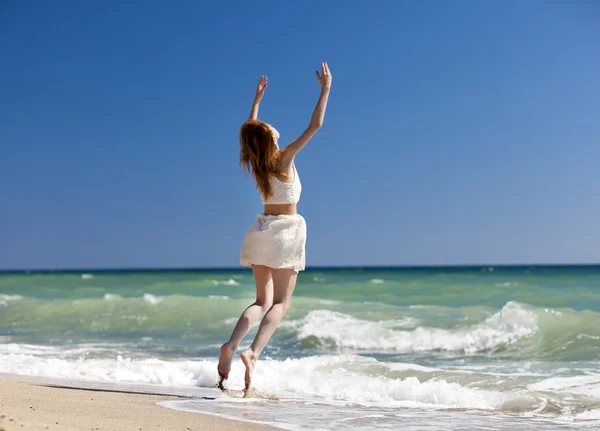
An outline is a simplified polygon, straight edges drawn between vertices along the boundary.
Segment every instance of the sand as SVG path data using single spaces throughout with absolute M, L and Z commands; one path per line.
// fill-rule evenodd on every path
M 0 380 L 0 430 L 11 431 L 36 430 L 104 430 L 108 431 L 165 430 L 217 430 L 221 431 L 248 430 L 276 430 L 274 428 L 257 424 L 237 421 L 196 413 L 173 410 L 155 405 L 161 401 L 179 399 L 175 396 L 104 388 L 87 385 L 66 385 L 62 382 L 41 381 L 2 376 Z

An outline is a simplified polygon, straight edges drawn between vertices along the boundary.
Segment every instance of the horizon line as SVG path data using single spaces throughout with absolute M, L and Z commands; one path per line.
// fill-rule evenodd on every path
M 409 265 L 315 265 L 307 267 L 305 271 L 318 270 L 363 269 L 441 269 L 445 268 L 452 269 L 499 268 L 543 267 L 591 267 L 600 266 L 600 262 L 594 263 L 509 263 L 495 264 L 491 263 L 485 264 L 431 264 Z M 158 272 L 163 271 L 167 272 L 184 271 L 182 272 L 203 271 L 249 271 L 250 268 L 240 266 L 232 267 L 226 266 L 204 267 L 177 266 L 161 267 L 127 267 L 94 267 L 32 268 L 0 268 L 0 273 L 45 272 L 134 272 L 153 271 Z

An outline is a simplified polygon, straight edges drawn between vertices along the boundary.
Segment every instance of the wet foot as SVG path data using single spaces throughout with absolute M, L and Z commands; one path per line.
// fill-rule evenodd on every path
M 245 377 L 245 391 L 248 391 L 250 389 L 253 371 L 257 360 L 257 358 L 252 350 L 248 349 L 249 350 L 244 351 L 240 356 L 246 368 Z
M 232 361 L 235 351 L 230 348 L 229 343 L 226 343 L 221 346 L 220 352 L 220 356 L 218 366 L 218 372 L 220 379 L 219 386 L 221 386 L 223 381 L 228 379 L 229 374 L 231 370 L 231 365 Z

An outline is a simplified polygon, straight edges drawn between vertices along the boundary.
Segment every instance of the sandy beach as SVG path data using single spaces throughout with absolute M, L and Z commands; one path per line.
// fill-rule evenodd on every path
M 173 410 L 155 405 L 161 401 L 178 399 L 177 397 L 158 393 L 131 392 L 92 386 L 72 385 L 48 381 L 23 379 L 3 376 L 0 379 L 0 430 L 8 431 L 37 430 L 110 430 L 118 431 L 147 430 L 221 430 L 226 431 L 245 430 L 275 430 L 271 427 L 220 418 L 215 416 Z

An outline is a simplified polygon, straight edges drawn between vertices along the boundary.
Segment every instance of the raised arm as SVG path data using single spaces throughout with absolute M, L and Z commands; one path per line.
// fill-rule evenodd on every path
M 268 83 L 268 80 L 266 76 L 262 76 L 257 84 L 256 93 L 249 118 L 249 120 L 255 120 L 258 118 L 258 114 L 259 106 L 263 96 Z
M 326 62 L 322 62 L 322 73 L 320 74 L 316 71 L 317 80 L 321 86 L 321 92 L 318 101 L 314 110 L 309 124 L 305 131 L 294 141 L 287 145 L 284 150 L 282 150 L 283 157 L 289 161 L 291 161 L 294 157 L 309 141 L 323 124 L 326 109 L 331 86 L 332 77 Z

